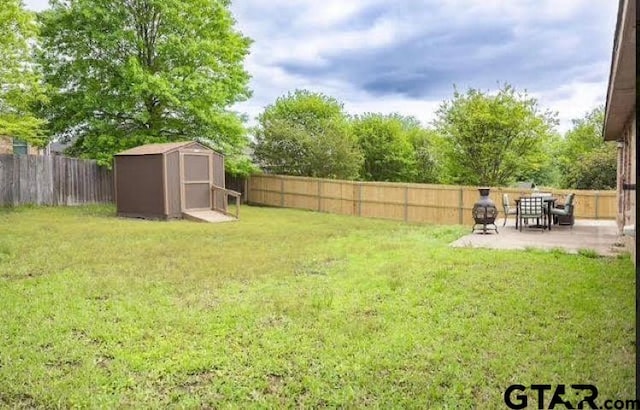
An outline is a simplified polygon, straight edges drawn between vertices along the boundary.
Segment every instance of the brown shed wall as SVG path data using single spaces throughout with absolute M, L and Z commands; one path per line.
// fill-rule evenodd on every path
M 115 178 L 117 207 L 117 214 L 124 216 L 133 216 L 153 218 L 166 218 L 165 208 L 164 210 L 163 157 L 160 153 L 156 155 L 140 155 L 116 156 Z

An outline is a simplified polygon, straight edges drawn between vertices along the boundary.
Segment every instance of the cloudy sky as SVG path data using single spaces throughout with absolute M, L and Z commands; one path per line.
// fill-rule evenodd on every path
M 239 30 L 254 40 L 246 66 L 252 77 L 253 97 L 235 108 L 253 118 L 279 96 L 297 87 L 325 93 L 342 100 L 348 113 L 378 112 L 414 115 L 427 125 L 432 119 L 439 104 L 452 96 L 454 83 L 462 91 L 469 87 L 492 91 L 507 82 L 537 98 L 543 108 L 557 111 L 560 119 L 559 131 L 564 132 L 571 126 L 571 121 L 605 101 L 618 2 L 612 0 L 279 0 L 234 0 L 232 8 Z M 38 11 L 46 7 L 48 0 L 24 0 L 28 8 Z

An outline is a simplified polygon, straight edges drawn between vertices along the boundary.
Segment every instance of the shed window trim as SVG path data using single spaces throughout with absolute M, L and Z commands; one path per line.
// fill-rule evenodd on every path
M 184 184 L 209 184 L 212 182 L 208 180 L 199 180 L 197 181 L 183 181 Z

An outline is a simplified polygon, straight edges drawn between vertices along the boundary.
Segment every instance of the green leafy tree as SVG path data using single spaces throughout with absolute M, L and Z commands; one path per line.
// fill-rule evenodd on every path
M 356 116 L 352 122 L 353 131 L 358 140 L 364 156 L 364 161 L 361 176 L 364 180 L 399 182 L 436 182 L 436 163 L 431 140 L 432 134 L 422 126 L 416 118 L 395 113 L 387 115 L 375 113 L 368 113 L 361 116 Z
M 430 129 L 425 128 L 415 117 L 409 116 L 401 116 L 400 119 L 402 121 L 407 137 L 413 148 L 416 170 L 411 182 L 424 183 L 435 183 L 439 182 L 440 166 L 439 154 L 437 150 L 437 133 Z
M 565 176 L 565 182 L 567 187 L 575 189 L 596 190 L 607 190 L 616 188 L 617 178 L 617 150 L 614 144 L 604 144 L 581 155 L 576 162 L 567 172 Z
M 417 165 L 414 150 L 403 123 L 398 116 L 370 113 L 357 117 L 353 120 L 353 130 L 364 156 L 364 160 L 361 175 L 363 179 L 371 181 L 380 181 L 401 182 L 412 181 L 416 175 Z
M 44 101 L 44 95 L 37 66 L 34 63 L 32 49 L 37 39 L 37 28 L 34 15 L 25 10 L 21 0 L 3 0 L 0 10 L 0 136 L 17 138 L 36 146 L 45 146 L 48 140 L 43 132 L 44 121 L 33 112 L 36 106 Z
M 249 51 L 250 40 L 235 30 L 228 0 L 51 0 L 49 9 L 41 14 L 43 46 L 41 58 L 47 81 L 53 91 L 46 112 L 52 132 L 60 137 L 75 140 L 70 154 L 97 159 L 102 163 L 110 165 L 113 153 L 145 143 L 166 142 L 204 138 L 231 160 L 240 156 L 248 141 L 241 117 L 228 107 L 247 98 L 249 77 L 242 64 Z
M 265 111 L 258 116 L 258 125 L 255 129 L 254 157 L 257 163 L 266 171 L 280 174 L 317 177 L 352 179 L 356 179 L 364 158 L 352 133 L 348 119 L 343 109 L 343 105 L 335 99 L 320 93 L 315 93 L 305 90 L 297 90 L 277 99 L 275 103 L 266 107 Z
M 533 156 L 533 160 L 522 165 L 522 167 L 515 175 L 515 181 L 532 181 L 539 186 L 559 186 L 560 176 L 560 170 L 557 161 L 557 157 L 563 142 L 562 137 L 555 131 L 540 136 L 542 141 L 539 153 Z
M 497 93 L 493 95 L 471 88 L 464 94 L 455 89 L 453 99 L 443 102 L 437 112 L 437 117 L 434 123 L 438 133 L 443 136 L 442 145 L 446 170 L 444 182 L 461 184 L 503 186 L 512 182 L 517 178 L 529 178 L 551 165 L 549 154 L 544 148 L 553 131 L 553 127 L 557 122 L 553 113 L 540 111 L 536 99 L 530 97 L 525 93 L 518 92 L 508 84 L 501 87 Z
M 598 106 L 580 118 L 572 120 L 573 128 L 567 132 L 563 141 L 560 146 L 557 162 L 561 172 L 561 184 L 562 188 L 586 189 L 606 189 L 615 188 L 617 175 L 617 161 L 615 143 L 605 142 L 602 133 L 602 129 L 604 121 L 604 106 Z M 588 167 L 599 167 L 594 169 Z
M 571 120 L 573 127 L 565 135 L 562 155 L 566 163 L 570 165 L 582 155 L 602 146 L 604 142 L 602 134 L 602 129 L 604 122 L 604 106 L 599 106 L 584 114 L 583 118 Z

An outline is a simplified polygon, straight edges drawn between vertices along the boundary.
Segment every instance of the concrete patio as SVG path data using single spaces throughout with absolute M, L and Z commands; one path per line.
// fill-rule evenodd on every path
M 587 249 L 592 250 L 603 256 L 614 256 L 621 252 L 623 248 L 619 245 L 621 241 L 617 233 L 617 228 L 615 220 L 584 220 L 576 220 L 573 227 L 554 225 L 551 231 L 524 227 L 521 232 L 515 229 L 514 220 L 509 220 L 504 228 L 498 223 L 499 233 L 491 232 L 483 234 L 481 230 L 463 237 L 451 243 L 450 246 L 457 247 L 474 247 L 500 249 L 518 249 L 523 250 L 527 248 L 550 249 L 562 249 L 566 252 L 573 253 Z

